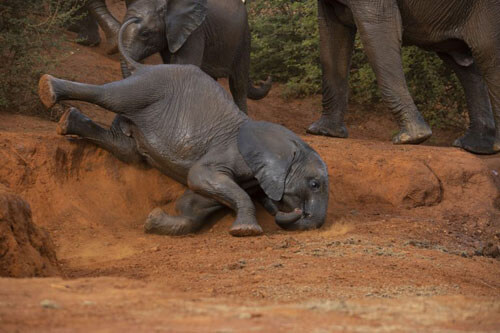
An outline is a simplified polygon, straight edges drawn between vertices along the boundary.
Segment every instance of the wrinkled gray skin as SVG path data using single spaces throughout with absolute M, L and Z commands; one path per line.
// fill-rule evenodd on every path
M 39 92 L 42 102 L 48 107 L 61 100 L 79 100 L 93 103 L 119 114 L 110 130 L 105 130 L 74 108 L 66 112 L 59 122 L 58 133 L 64 135 L 76 135 L 109 151 L 126 162 L 145 162 L 189 187 L 176 204 L 180 216 L 169 216 L 159 209 L 155 209 L 148 218 L 145 225 L 146 232 L 173 235 L 185 234 L 197 231 L 211 214 L 226 206 L 236 211 L 236 219 L 230 230 L 231 234 L 237 236 L 257 235 L 263 232 L 256 220 L 255 209 L 251 196 L 260 201 L 269 212 L 274 215 L 279 226 L 288 230 L 319 228 L 326 219 L 329 190 L 328 175 L 326 165 L 315 151 L 292 132 L 279 125 L 253 121 L 240 111 L 223 88 L 196 66 L 188 65 L 165 65 L 149 66 L 137 64 L 125 57 L 135 71 L 131 76 L 123 80 L 98 86 L 67 81 L 44 75 L 40 81 Z
M 136 0 L 128 5 L 125 21 L 131 18 L 138 18 L 137 24 L 132 25 L 125 31 L 123 41 L 125 49 L 132 59 L 139 61 L 159 51 L 165 64 L 192 64 L 198 66 L 206 73 L 215 79 L 222 77 L 229 77 L 230 90 L 236 104 L 243 112 L 247 113 L 247 97 L 253 99 L 260 99 L 266 96 L 272 86 L 270 78 L 259 88 L 253 86 L 249 78 L 250 54 L 250 46 L 251 42 L 246 10 L 245 6 L 241 0 Z M 126 63 L 122 60 L 122 74 L 126 78 L 129 74 Z
M 465 135 L 455 141 L 454 145 L 475 153 L 488 154 L 500 151 L 500 2 L 481 0 L 319 0 L 320 53 L 323 76 L 323 113 L 320 119 L 309 127 L 308 133 L 337 137 L 347 137 L 344 116 L 347 104 L 348 76 L 356 30 L 359 33 L 370 63 L 376 75 L 379 88 L 385 101 L 399 122 L 400 132 L 393 138 L 393 142 L 399 144 L 422 142 L 431 136 L 431 130 L 419 113 L 408 91 L 402 68 L 401 45 L 416 45 L 435 52 L 455 71 L 464 88 L 470 117 L 470 125 Z
M 75 14 L 82 17 L 70 27 L 70 30 L 78 33 L 77 42 L 83 45 L 92 46 L 98 45 L 101 41 L 99 34 L 99 25 L 106 36 L 106 52 L 109 54 L 113 54 L 118 52 L 117 38 L 121 23 L 109 12 L 104 0 L 88 0 L 84 7 Z M 125 2 L 129 5 L 130 0 Z

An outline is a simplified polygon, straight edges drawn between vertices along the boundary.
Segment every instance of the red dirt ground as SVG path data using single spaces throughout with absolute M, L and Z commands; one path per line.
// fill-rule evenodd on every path
M 396 127 L 386 113 L 364 112 L 358 107 L 351 107 L 348 123 L 351 139 L 345 140 L 304 135 L 304 129 L 316 116 L 321 104 L 319 95 L 303 100 L 283 101 L 278 86 L 262 101 L 249 101 L 250 117 L 283 124 L 300 134 L 321 154 L 329 168 L 331 187 L 328 219 L 323 229 L 306 232 L 286 232 L 279 229 L 268 214 L 258 207 L 258 219 L 266 233 L 262 237 L 234 238 L 227 233 L 234 215 L 218 215 L 198 234 L 182 237 L 166 237 L 143 234 L 142 225 L 149 211 L 160 205 L 172 213 L 174 201 L 185 188 L 156 171 L 123 164 L 101 149 L 78 141 L 70 142 L 55 134 L 55 123 L 25 116 L 0 114 L 0 184 L 24 198 L 31 206 L 34 223 L 48 231 L 53 241 L 61 273 L 49 278 L 0 278 L 0 331 L 84 331 L 251 332 L 329 332 L 500 331 L 500 262 L 497 257 L 500 233 L 500 156 L 479 157 L 447 146 L 458 133 L 438 132 L 430 144 L 446 147 L 418 146 L 393 146 L 389 140 Z M 118 57 L 106 57 L 103 48 L 88 48 L 71 44 L 72 49 L 53 75 L 91 83 L 102 83 L 120 79 Z M 114 115 L 89 104 L 70 102 L 100 123 L 109 124 Z M 119 16 L 123 11 L 122 3 L 114 2 L 112 8 Z

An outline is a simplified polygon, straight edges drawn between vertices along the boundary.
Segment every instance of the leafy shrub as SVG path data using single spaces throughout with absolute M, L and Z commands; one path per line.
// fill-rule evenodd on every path
M 264 78 L 268 75 L 272 75 L 274 80 L 285 84 L 284 97 L 300 97 L 321 92 L 321 73 L 319 61 L 319 37 L 317 19 L 317 0 L 252 0 L 249 10 L 250 24 L 252 32 L 252 50 L 251 75 L 256 78 Z M 424 116 L 433 126 L 444 127 L 464 127 L 465 99 L 462 88 L 453 72 L 434 54 L 415 47 L 404 47 L 402 53 L 405 73 L 410 93 Z M 351 101 L 362 104 L 380 103 L 381 99 L 376 83 L 375 75 L 369 65 L 361 43 L 357 36 L 353 55 L 349 82 Z
M 50 66 L 55 64 L 56 58 L 50 50 L 60 46 L 61 37 L 54 34 L 60 31 L 61 27 L 66 26 L 75 18 L 75 13 L 83 5 L 83 0 L 74 0 L 70 1 L 56 0 L 1 0 L 0 5 L 0 60 L 3 64 L 0 68 L 0 111 L 6 111 L 36 114 L 37 97 L 36 93 L 37 83 L 41 73 L 46 71 Z

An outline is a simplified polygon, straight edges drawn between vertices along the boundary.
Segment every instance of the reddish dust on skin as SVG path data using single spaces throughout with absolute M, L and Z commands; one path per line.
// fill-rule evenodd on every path
M 496 331 L 500 329 L 500 261 L 494 258 L 500 231 L 499 188 L 500 156 L 478 157 L 448 146 L 459 133 L 438 133 L 432 144 L 446 147 L 416 146 L 395 146 L 390 143 L 391 132 L 396 128 L 387 111 L 364 113 L 353 107 L 347 121 L 352 139 L 345 140 L 304 135 L 305 129 L 318 115 L 320 97 L 289 101 L 280 99 L 280 86 L 275 84 L 269 96 L 259 101 L 248 101 L 251 118 L 281 123 L 298 133 L 319 152 L 329 167 L 330 199 L 327 220 L 322 229 L 305 232 L 282 231 L 261 207 L 257 207 L 257 218 L 264 231 L 263 237 L 237 238 L 227 234 L 235 217 L 232 213 L 216 215 L 198 234 L 182 237 L 168 237 L 144 234 L 143 223 L 155 206 L 173 214 L 175 201 L 185 188 L 156 170 L 123 164 L 106 152 L 79 140 L 69 141 L 56 134 L 56 123 L 18 115 L 0 114 L 0 184 L 18 199 L 30 204 L 33 227 L 45 229 L 52 240 L 45 250 L 38 236 L 19 236 L 30 244 L 32 267 L 40 267 L 35 275 L 53 275 L 49 278 L 0 278 L 0 331 L 65 331 L 208 331 L 310 331 L 314 328 L 327 331 L 406 331 L 457 330 Z M 120 79 L 119 57 L 106 57 L 104 47 L 90 48 L 70 44 L 74 51 L 52 75 L 92 83 L 102 83 Z M 84 103 L 64 102 L 77 107 L 101 124 L 111 124 L 114 114 Z M 50 247 L 56 251 L 59 272 L 42 273 L 41 266 L 50 267 Z M 122 2 L 115 1 L 110 9 L 123 15 Z M 4 255 L 3 232 L 0 236 L 0 262 Z M 16 260 L 27 258 L 23 253 Z

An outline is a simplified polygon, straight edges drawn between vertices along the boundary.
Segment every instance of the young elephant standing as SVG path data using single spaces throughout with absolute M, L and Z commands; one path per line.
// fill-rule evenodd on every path
M 237 236 L 257 235 L 263 232 L 255 217 L 255 208 L 248 193 L 253 193 L 275 217 L 277 224 L 286 229 L 307 229 L 320 227 L 325 221 L 328 203 L 329 185 L 326 165 L 315 151 L 292 132 L 281 126 L 272 123 L 252 121 L 238 109 L 224 89 L 196 66 L 186 65 L 167 65 L 147 66 L 138 64 L 123 53 L 122 45 L 119 41 L 121 53 L 134 73 L 126 79 L 99 86 L 79 83 L 58 79 L 46 74 L 42 77 L 39 84 L 39 95 L 45 106 L 49 107 L 61 100 L 80 100 L 96 104 L 120 114 L 111 130 L 103 129 L 73 107 L 63 115 L 58 125 L 58 133 L 64 135 L 77 135 L 106 149 L 125 161 L 133 162 L 142 160 L 189 187 L 176 204 L 181 216 L 169 216 L 157 208 L 150 214 L 145 225 L 146 232 L 174 235 L 189 233 L 198 230 L 209 215 L 225 206 L 232 208 L 236 213 L 236 219 L 230 230 L 231 234 Z M 131 21 L 127 21 L 121 29 L 120 34 Z
M 123 41 L 125 49 L 132 59 L 139 61 L 159 51 L 165 64 L 192 64 L 197 66 L 214 78 L 229 77 L 230 90 L 236 104 L 243 112 L 247 113 L 247 97 L 253 99 L 261 99 L 267 95 L 271 87 L 270 77 L 260 88 L 254 87 L 249 77 L 251 39 L 245 6 L 241 0 L 136 0 L 129 3 L 125 19 L 137 18 L 136 22 L 125 31 Z M 126 77 L 130 74 L 126 63 L 122 60 L 122 75 Z

